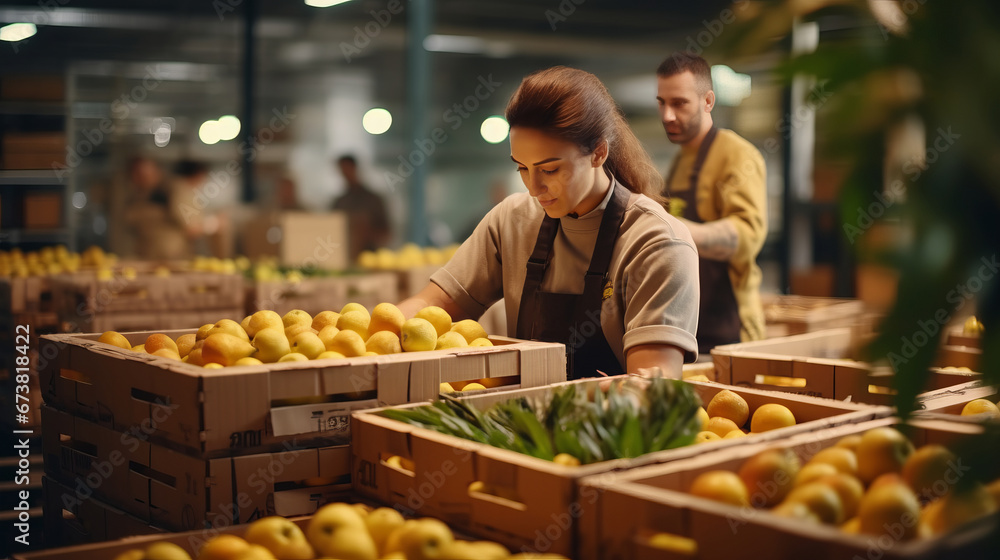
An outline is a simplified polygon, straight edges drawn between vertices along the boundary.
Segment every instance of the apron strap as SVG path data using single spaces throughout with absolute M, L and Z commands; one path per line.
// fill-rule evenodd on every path
M 538 308 L 535 304 L 535 299 L 549 261 L 549 256 L 560 224 L 559 220 L 545 215 L 541 224 L 535 246 L 526 266 L 526 274 L 518 315 L 517 334 L 528 340 L 533 340 L 535 319 L 535 313 Z
M 620 227 L 624 220 L 625 211 L 631 193 L 615 181 L 612 186 L 613 193 L 605 209 L 591 261 L 585 277 L 585 283 L 582 302 L 577 314 L 578 318 L 585 312 L 585 308 L 591 302 L 595 302 L 599 310 L 604 286 L 607 278 L 613 250 L 619 233 Z
M 689 191 L 693 194 L 696 190 L 700 172 L 706 159 L 711 146 L 717 135 L 719 128 L 712 126 L 701 143 L 689 176 Z M 665 189 L 668 196 L 670 196 L 670 190 L 676 171 L 676 161 L 680 158 L 675 158 L 674 163 L 670 169 L 666 180 Z

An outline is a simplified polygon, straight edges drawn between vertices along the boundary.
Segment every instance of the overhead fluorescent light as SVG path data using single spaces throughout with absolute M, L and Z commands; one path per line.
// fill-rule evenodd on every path
M 15 42 L 23 40 L 35 35 L 37 31 L 35 24 L 31 23 L 13 23 L 0 28 L 0 40 L 11 42 Z
M 463 54 L 483 54 L 493 57 L 507 57 L 514 53 L 514 47 L 509 43 L 501 41 L 489 41 L 478 37 L 454 35 L 443 35 L 433 34 L 426 37 L 423 42 L 423 46 L 427 51 L 436 52 L 443 52 Z
M 318 8 L 325 8 L 348 2 L 349 0 L 303 0 L 307 6 Z

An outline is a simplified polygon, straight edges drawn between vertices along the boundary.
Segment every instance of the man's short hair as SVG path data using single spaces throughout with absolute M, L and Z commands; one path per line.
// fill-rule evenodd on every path
M 357 167 L 357 160 L 353 155 L 347 154 L 348 155 L 343 155 L 337 158 L 336 162 L 339 164 L 348 163 L 352 164 Z
M 658 77 L 669 77 L 687 72 L 691 72 L 695 77 L 700 89 L 699 93 L 703 94 L 713 89 L 711 74 L 711 70 L 706 60 L 699 56 L 690 54 L 683 52 L 675 52 L 666 58 L 659 66 L 656 73 Z

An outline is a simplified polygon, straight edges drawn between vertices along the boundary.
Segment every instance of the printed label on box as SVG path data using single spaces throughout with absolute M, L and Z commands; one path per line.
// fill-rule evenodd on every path
M 350 416 L 353 411 L 378 407 L 378 401 L 374 399 L 339 403 L 325 403 L 275 408 L 270 411 L 270 430 L 272 436 L 285 436 L 317 432 L 321 432 L 324 436 L 342 438 L 349 442 L 350 434 Z

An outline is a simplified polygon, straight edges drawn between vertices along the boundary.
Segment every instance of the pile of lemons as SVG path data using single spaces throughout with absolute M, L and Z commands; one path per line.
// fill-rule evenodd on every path
M 477 321 L 471 319 L 454 322 L 445 310 L 436 306 L 424 307 L 410 320 L 392 303 L 380 303 L 371 312 L 359 303 L 348 303 L 339 311 L 323 311 L 313 316 L 301 309 L 292 310 L 281 316 L 270 310 L 258 311 L 238 322 L 228 319 L 204 325 L 196 332 L 182 335 L 175 340 L 163 333 L 150 334 L 143 343 L 133 346 L 123 334 L 113 331 L 104 332 L 98 340 L 119 347 L 210 368 L 325 359 L 335 359 L 459 348 L 470 346 L 493 346 L 485 330 Z
M 60 274 L 77 272 L 82 266 L 96 266 L 117 262 L 117 256 L 106 254 L 98 247 L 91 247 L 82 254 L 71 252 L 63 245 L 45 247 L 39 250 L 25 253 L 16 247 L 10 251 L 0 251 L 0 277 L 9 278 L 19 278 L 48 276 Z
M 775 403 L 769 403 L 759 406 L 751 415 L 748 403 L 738 394 L 730 390 L 723 390 L 715 394 L 706 407 L 699 407 L 698 414 L 702 421 L 702 431 L 696 435 L 695 444 L 722 439 L 731 439 L 795 425 L 796 421 L 793 413 L 783 405 Z
M 849 533 L 881 536 L 891 533 L 890 538 L 902 541 L 942 534 L 970 520 L 996 512 L 1000 503 L 1000 478 L 987 486 L 973 482 L 957 485 L 964 473 L 956 470 L 960 462 L 953 452 L 942 445 L 928 444 L 916 449 L 908 438 L 892 427 L 884 426 L 870 429 L 860 434 L 846 436 L 816 453 L 803 465 L 798 455 L 790 449 L 767 449 L 745 460 L 737 471 L 710 470 L 697 475 L 689 489 L 690 494 L 736 506 L 769 509 L 774 514 L 811 523 L 836 526 Z
M 311 560 L 317 558 L 333 558 L 357 560 L 394 559 L 403 560 L 437 560 L 566 559 L 561 555 L 524 553 L 512 555 L 505 547 L 490 541 L 459 541 L 446 524 L 434 518 L 406 519 L 395 509 L 384 507 L 373 509 L 361 504 L 333 503 L 320 507 L 308 522 L 304 531 L 296 523 L 279 516 L 264 517 L 248 525 L 242 537 L 232 534 L 224 534 L 212 538 L 198 550 L 196 560 Z M 181 546 L 161 540 L 144 549 L 136 549 L 120 553 L 114 560 L 193 560 Z
M 460 245 L 454 244 L 443 248 L 431 247 L 421 247 L 412 243 L 404 244 L 398 251 L 385 248 L 374 251 L 363 251 L 358 258 L 358 265 L 363 268 L 379 270 L 402 270 L 427 266 L 441 266 L 447 263 L 457 250 Z

